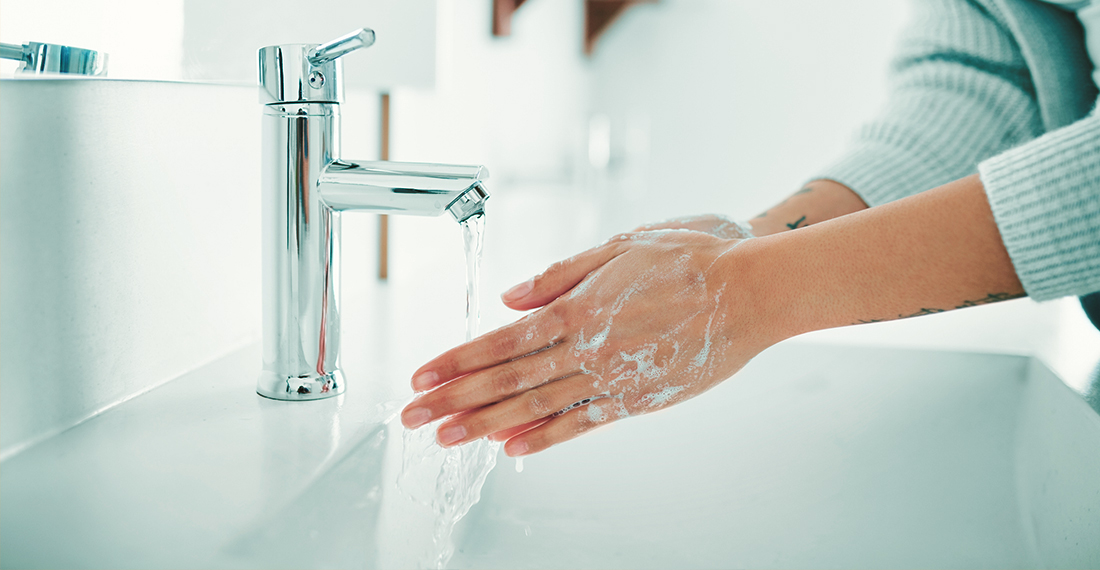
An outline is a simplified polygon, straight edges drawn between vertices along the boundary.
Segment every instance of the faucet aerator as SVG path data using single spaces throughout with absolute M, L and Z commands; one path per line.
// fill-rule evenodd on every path
M 455 219 L 458 223 L 462 223 L 469 219 L 480 215 L 484 215 L 484 205 L 489 196 L 483 185 L 479 183 L 475 185 L 457 197 L 446 209 Z

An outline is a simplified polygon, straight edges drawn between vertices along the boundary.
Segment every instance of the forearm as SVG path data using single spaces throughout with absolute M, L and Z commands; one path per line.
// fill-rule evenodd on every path
M 1003 245 L 977 174 L 908 198 L 806 228 L 744 243 L 735 263 L 744 263 L 734 271 L 749 277 L 763 321 L 774 324 L 781 339 L 810 331 L 865 322 L 875 322 L 933 313 L 1023 296 L 1023 289 Z
M 796 193 L 750 221 L 754 235 L 765 236 L 801 228 L 868 208 L 857 194 L 845 186 L 832 180 L 820 179 L 809 183 Z

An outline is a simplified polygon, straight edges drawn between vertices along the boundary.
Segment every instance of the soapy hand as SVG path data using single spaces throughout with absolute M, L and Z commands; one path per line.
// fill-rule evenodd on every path
M 702 232 L 669 229 L 627 233 L 551 267 L 542 274 L 504 293 L 504 303 L 515 310 L 542 308 L 511 324 L 451 350 L 421 367 L 413 376 L 413 388 L 422 393 L 402 411 L 402 423 L 412 429 L 445 417 L 436 434 L 441 445 L 457 445 L 484 437 L 504 442 L 507 455 L 527 455 L 576 437 L 603 424 L 667 407 L 696 396 L 732 375 L 760 351 L 774 342 L 754 320 L 751 293 L 739 284 L 729 262 L 742 239 L 723 239 Z
M 752 227 L 747 223 L 734 221 L 720 215 L 712 214 L 705 214 L 671 219 L 663 222 L 648 224 L 636 228 L 633 232 L 650 231 L 665 229 L 683 229 L 701 232 L 725 239 L 748 239 L 754 236 Z

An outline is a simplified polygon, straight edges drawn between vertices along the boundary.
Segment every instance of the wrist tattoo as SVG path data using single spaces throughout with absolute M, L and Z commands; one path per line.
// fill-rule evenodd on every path
M 806 227 L 799 225 L 806 221 L 807 216 L 804 215 L 793 223 L 787 223 L 786 226 L 790 229 L 797 229 L 800 227 Z
M 972 300 L 965 300 L 960 304 L 952 308 L 959 309 L 990 304 L 1002 301 L 1024 297 L 1026 293 L 1005 293 L 989 293 L 983 298 Z M 854 324 L 865 324 L 889 321 L 945 312 L 948 309 L 922 307 L 919 311 L 911 314 L 898 314 L 897 317 L 869 319 L 868 320 L 858 319 Z

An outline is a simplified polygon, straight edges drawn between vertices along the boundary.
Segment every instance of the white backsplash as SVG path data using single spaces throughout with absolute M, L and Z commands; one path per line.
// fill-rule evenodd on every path
M 0 81 L 0 235 L 3 265 L 0 275 L 0 342 L 5 353 L 0 361 L 0 456 L 6 457 L 29 444 L 62 430 L 114 403 L 155 386 L 259 339 L 259 111 L 254 88 L 159 82 L 34 80 Z

